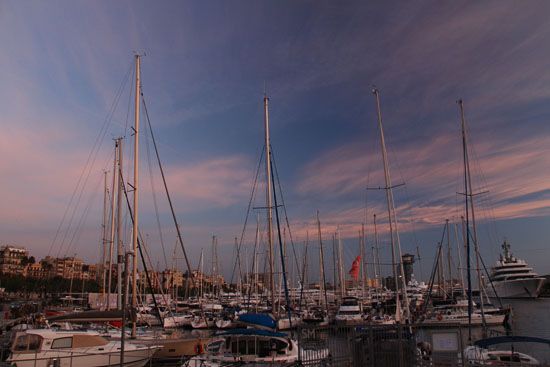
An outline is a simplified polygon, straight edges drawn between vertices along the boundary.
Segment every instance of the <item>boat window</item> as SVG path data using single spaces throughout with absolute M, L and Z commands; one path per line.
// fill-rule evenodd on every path
M 28 342 L 28 335 L 25 334 L 18 337 L 17 338 L 14 344 L 14 351 L 23 351 L 27 350 Z
M 247 353 L 247 354 L 251 355 L 255 355 L 256 353 L 256 346 L 255 339 L 251 339 L 253 340 L 248 340 Z
M 219 340 L 208 344 L 206 348 L 207 352 L 212 353 L 218 353 L 224 341 L 223 340 Z
M 237 354 L 238 352 L 238 341 L 232 341 L 231 344 L 231 351 L 233 354 Z
M 247 343 L 247 342 L 248 341 L 240 339 L 242 340 L 239 340 L 239 349 L 238 353 L 241 355 L 246 355 L 247 353 L 246 349 Z
M 269 341 L 264 339 L 260 339 L 259 341 L 258 339 L 258 356 L 261 358 L 269 356 L 270 352 L 270 345 Z
M 108 341 L 104 338 L 98 335 L 74 335 L 73 338 L 72 347 L 76 348 L 83 347 L 89 347 L 102 346 L 108 344 Z
M 272 348 L 271 349 L 276 351 L 279 353 L 284 352 L 284 350 L 288 345 L 287 343 L 281 340 L 277 339 L 271 339 L 271 344 Z
M 30 336 L 29 334 L 29 339 L 28 350 L 31 351 L 38 351 L 40 348 L 42 339 L 43 338 L 38 335 L 31 334 Z
M 72 347 L 72 337 L 66 337 L 62 338 L 58 338 L 53 340 L 51 347 L 51 349 L 70 348 Z

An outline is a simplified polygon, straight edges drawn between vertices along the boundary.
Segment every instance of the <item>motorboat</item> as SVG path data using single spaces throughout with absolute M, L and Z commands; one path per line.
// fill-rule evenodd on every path
M 364 317 L 362 307 L 357 297 L 344 297 L 336 315 L 335 318 L 336 323 L 342 325 L 355 325 L 360 324 L 364 322 Z
M 220 334 L 211 341 L 207 346 L 203 354 L 192 358 L 183 364 L 184 367 L 215 367 L 228 364 L 251 365 L 286 365 L 297 362 L 299 357 L 297 342 L 283 333 L 259 329 L 234 329 Z
M 28 330 L 16 334 L 11 350 L 11 354 L 7 360 L 14 367 L 46 367 L 57 365 L 62 367 L 69 366 L 89 367 L 106 366 L 121 366 L 121 342 L 106 339 L 96 332 L 86 331 L 56 331 L 49 329 Z M 154 345 L 148 346 L 126 342 L 124 346 L 124 366 L 131 367 L 144 367 L 161 347 Z
M 464 357 L 468 365 L 477 366 L 538 366 L 542 364 L 533 357 L 524 353 L 521 353 L 515 350 L 518 344 L 525 343 L 534 343 L 550 345 L 550 340 L 541 338 L 525 336 L 500 336 L 477 340 L 473 345 L 464 348 Z M 511 346 L 508 348 L 496 348 L 493 346 L 505 344 Z

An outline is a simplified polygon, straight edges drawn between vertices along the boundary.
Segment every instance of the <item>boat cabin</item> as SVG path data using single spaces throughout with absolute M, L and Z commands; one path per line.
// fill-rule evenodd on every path
M 45 350 L 68 349 L 80 348 L 99 347 L 106 345 L 108 341 L 97 333 L 87 332 L 65 332 L 53 331 L 44 329 L 38 330 L 30 330 L 16 334 L 11 350 L 14 353 L 34 353 Z

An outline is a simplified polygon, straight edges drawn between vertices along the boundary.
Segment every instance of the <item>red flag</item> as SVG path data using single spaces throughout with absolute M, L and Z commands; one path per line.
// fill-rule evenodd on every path
M 354 261 L 353 260 L 352 266 L 349 272 L 349 273 L 353 278 L 356 282 L 358 280 L 359 274 L 361 257 L 359 256 L 358 255 Z

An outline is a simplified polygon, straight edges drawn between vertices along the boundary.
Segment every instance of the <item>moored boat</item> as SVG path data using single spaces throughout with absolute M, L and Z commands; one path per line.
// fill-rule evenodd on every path
M 67 331 L 54 331 L 50 329 L 36 329 L 23 332 L 16 335 L 11 350 L 11 354 L 7 361 L 13 366 L 20 367 L 48 367 L 55 363 L 61 366 L 95 367 L 100 366 L 121 366 L 121 341 L 110 341 L 102 337 L 97 332 Z M 155 345 L 147 346 L 126 342 L 124 346 L 124 366 L 135 367 L 141 367 L 147 364 L 152 357 L 160 348 Z
M 486 285 L 491 296 L 497 296 L 503 298 L 537 298 L 545 281 L 545 277 L 540 276 L 528 265 L 526 261 L 515 257 L 510 250 L 510 244 L 506 241 L 501 245 L 503 252 L 493 268 L 490 277 L 490 284 Z

